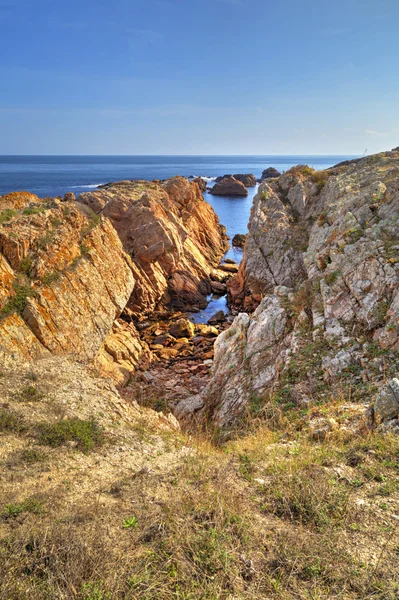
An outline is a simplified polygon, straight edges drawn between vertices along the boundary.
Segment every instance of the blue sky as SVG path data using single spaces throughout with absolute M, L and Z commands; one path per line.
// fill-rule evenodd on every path
M 399 0 L 21 0 L 0 0 L 0 154 L 359 154 L 376 152 L 399 145 L 399 53 L 398 48 Z

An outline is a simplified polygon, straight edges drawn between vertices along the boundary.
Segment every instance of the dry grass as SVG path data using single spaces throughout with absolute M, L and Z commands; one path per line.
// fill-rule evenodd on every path
M 52 395 L 40 372 L 37 384 L 47 395 L 34 402 L 21 402 L 18 395 L 10 395 L 29 427 L 18 427 L 15 418 L 4 418 L 0 454 L 0 600 L 255 600 L 323 600 L 397 600 L 399 592 L 399 545 L 398 520 L 392 517 L 399 514 L 399 436 L 364 433 L 334 433 L 321 444 L 307 437 L 306 428 L 298 429 L 283 412 L 271 429 L 264 421 L 254 422 L 251 433 L 216 447 L 204 432 L 200 439 L 149 429 L 143 419 L 123 422 L 112 404 L 97 405 L 87 398 L 73 403 L 75 418 L 89 424 L 88 413 L 99 419 L 105 436 L 116 436 L 116 443 L 93 446 L 90 452 L 81 452 L 78 446 L 48 445 L 35 436 L 34 423 L 57 409 L 57 394 Z M 338 402 L 330 407 L 336 418 L 346 410 Z

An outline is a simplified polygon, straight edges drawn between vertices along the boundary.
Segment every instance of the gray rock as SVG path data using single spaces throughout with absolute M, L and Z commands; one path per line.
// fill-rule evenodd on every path
M 224 322 L 226 317 L 225 312 L 224 314 L 223 310 L 220 310 L 218 311 L 208 319 L 208 324 L 212 324 Z
M 377 425 L 383 422 L 390 421 L 393 419 L 397 419 L 399 414 L 399 380 L 395 378 L 388 382 L 378 395 L 374 404 L 374 420 Z

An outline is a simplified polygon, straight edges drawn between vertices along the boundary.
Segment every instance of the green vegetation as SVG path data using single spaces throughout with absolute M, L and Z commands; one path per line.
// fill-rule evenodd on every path
M 103 444 L 104 440 L 103 429 L 93 420 L 83 420 L 75 418 L 76 419 L 65 419 L 55 423 L 43 423 L 38 426 L 38 439 L 40 443 L 54 447 L 58 447 L 69 441 L 76 443 L 76 447 L 83 452 L 87 452 Z
M 12 219 L 17 213 L 17 211 L 10 209 L 6 209 L 2 211 L 0 211 L 0 224 L 8 221 Z
M 33 265 L 33 262 L 30 256 L 26 255 L 21 261 L 19 266 L 19 270 L 23 273 L 29 276 L 31 270 Z
M 0 316 L 6 316 L 14 312 L 21 314 L 25 308 L 28 297 L 33 297 L 35 294 L 34 290 L 29 286 L 22 284 L 18 282 L 14 282 L 13 287 L 14 291 L 14 295 L 10 298 L 0 312 Z
M 50 271 L 52 272 L 47 272 L 44 276 L 42 280 L 45 285 L 51 285 L 51 283 L 56 282 L 60 279 L 61 275 L 62 274 L 58 271 Z
M 30 207 L 23 210 L 22 214 L 27 216 L 29 215 L 33 215 L 38 214 L 44 211 L 46 207 L 42 206 L 33 206 L 35 207 Z
M 26 428 L 20 416 L 10 410 L 6 408 L 0 408 L 0 432 L 4 432 L 17 433 L 25 431 Z
M 83 600 L 111 600 L 112 598 L 111 593 L 104 590 L 102 584 L 95 583 L 89 582 L 91 583 L 86 583 L 82 585 Z
M 26 498 L 23 502 L 19 503 L 11 503 L 6 505 L 2 514 L 3 518 L 11 518 L 16 517 L 23 513 L 41 514 L 43 510 L 42 503 L 34 498 Z
M 35 386 L 29 385 L 24 388 L 16 393 L 16 397 L 19 401 L 26 402 L 33 402 L 42 400 L 44 398 L 44 394 L 39 391 Z
M 52 244 L 54 238 L 52 232 L 48 232 L 39 238 L 38 243 L 39 248 L 43 249 L 44 250 Z
M 123 528 L 128 529 L 132 528 L 136 528 L 138 525 L 138 521 L 136 517 L 135 516 L 131 516 L 124 519 L 122 524 Z
M 332 271 L 325 276 L 325 280 L 328 285 L 331 285 L 337 280 L 341 273 L 340 272 L 340 271 L 335 270 L 337 271 Z

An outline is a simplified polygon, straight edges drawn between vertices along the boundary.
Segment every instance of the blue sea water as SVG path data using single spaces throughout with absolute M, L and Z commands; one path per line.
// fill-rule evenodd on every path
M 70 190 L 77 195 L 95 188 L 102 183 L 127 179 L 141 179 L 145 180 L 166 179 L 176 175 L 214 178 L 220 175 L 239 173 L 252 173 L 259 179 L 263 170 L 269 167 L 276 167 L 281 173 L 298 164 L 306 164 L 318 170 L 327 168 L 353 156 L 324 156 L 318 155 L 264 156 L 75 156 L 19 156 L 0 156 L 0 195 L 13 191 L 24 190 L 35 193 L 40 197 L 51 197 L 63 195 Z M 207 191 L 203 196 L 210 203 L 218 215 L 221 223 L 226 226 L 228 235 L 232 237 L 237 233 L 245 233 L 254 196 L 258 187 L 248 189 L 248 197 L 242 198 L 211 196 Z M 204 314 L 196 316 L 195 321 L 205 320 L 212 312 L 225 306 L 225 298 L 210 303 Z M 242 250 L 231 248 L 225 256 L 240 262 L 242 255 Z
M 352 157 L 344 156 L 245 156 L 0 156 L 0 195 L 11 191 L 26 190 L 35 193 L 41 197 L 62 195 L 71 190 L 76 194 L 93 189 L 99 184 L 126 179 L 165 179 L 175 175 L 215 177 L 229 173 L 253 173 L 258 179 L 264 169 L 271 166 L 276 168 L 281 172 L 297 164 L 307 164 L 316 169 L 323 169 Z M 245 232 L 255 188 L 249 188 L 249 196 L 245 199 L 214 197 L 209 194 L 205 195 L 219 216 L 221 222 L 227 227 L 229 235 Z

